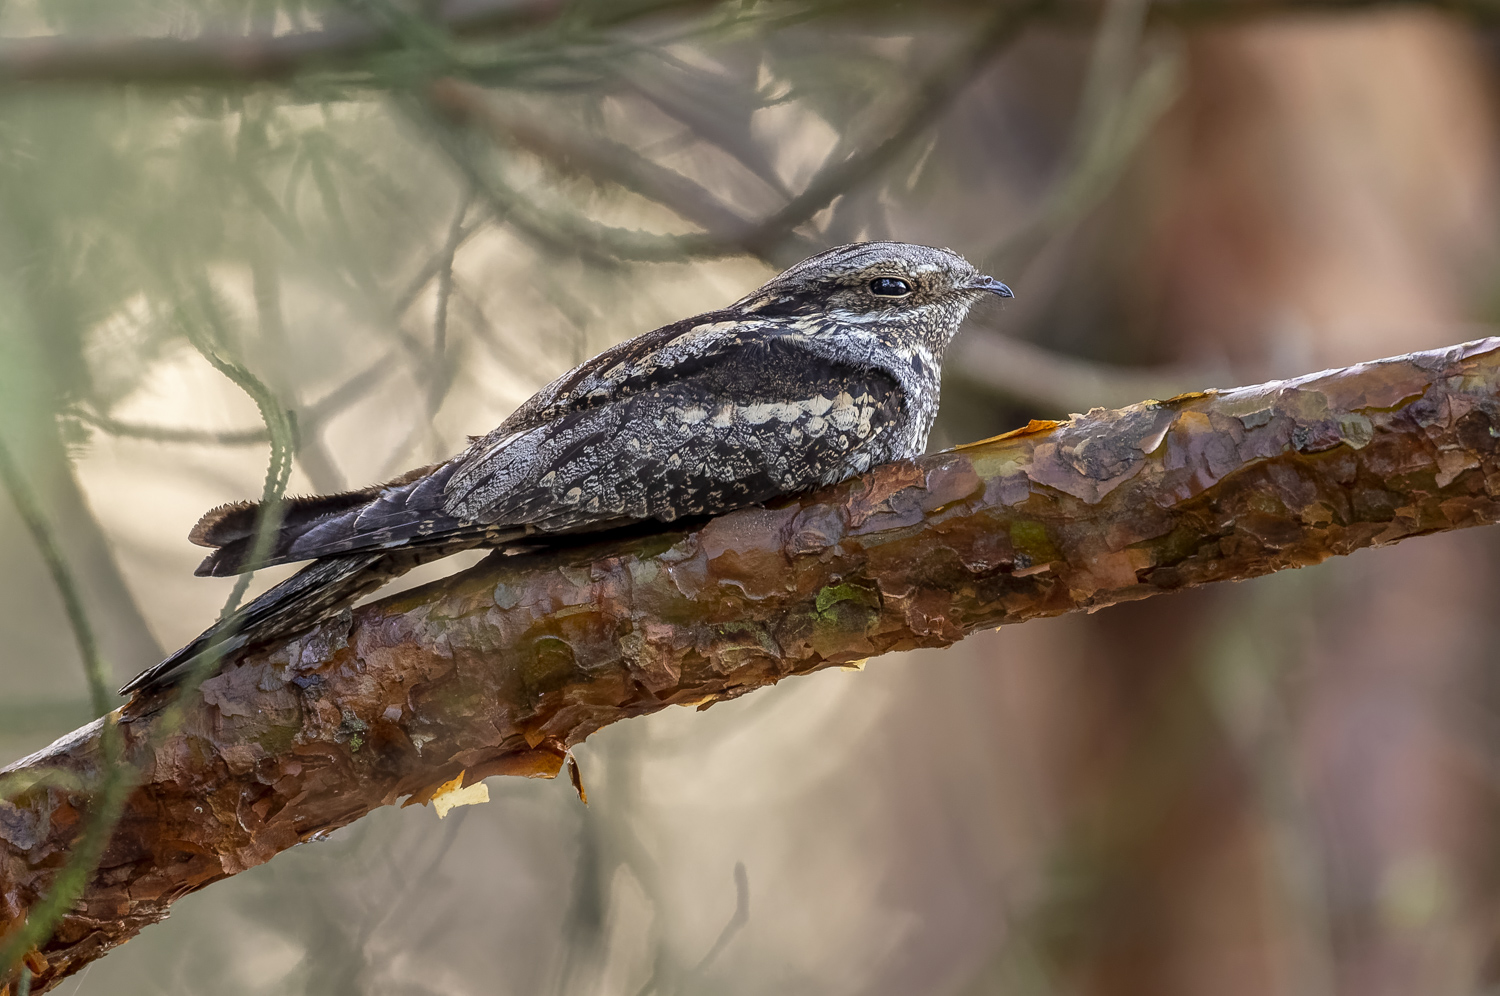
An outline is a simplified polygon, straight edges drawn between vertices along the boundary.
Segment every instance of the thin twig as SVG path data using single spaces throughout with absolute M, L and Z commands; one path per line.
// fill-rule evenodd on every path
M 480 212 L 477 217 L 459 229 L 456 239 L 450 234 L 451 252 L 446 244 L 441 250 L 430 257 L 408 283 L 406 288 L 392 302 L 392 313 L 399 318 L 414 303 L 431 281 L 437 277 L 444 265 L 444 259 L 448 258 L 493 220 L 494 216 L 487 209 Z
M 680 82 L 659 70 L 666 69 L 675 77 L 689 71 L 661 59 L 653 75 L 636 74 L 623 76 L 620 81 L 660 111 L 684 125 L 694 139 L 705 141 L 724 152 L 783 199 L 790 199 L 792 193 L 777 172 L 766 149 L 754 141 L 749 129 L 750 110 L 739 106 L 725 107 L 726 101 L 716 100 L 711 92 L 705 100 L 703 73 Z
M 479 159 L 471 145 L 450 123 L 445 112 L 440 118 L 427 107 L 406 107 L 412 122 L 425 129 L 470 184 L 489 201 L 495 214 L 517 233 L 550 254 L 561 257 L 579 256 L 600 267 L 617 266 L 621 260 L 654 261 L 680 261 L 690 253 L 689 236 L 665 235 L 601 224 L 560 206 L 550 210 L 538 206 L 539 193 L 518 191 L 494 169 Z
M 436 448 L 441 444 L 433 421 L 450 392 L 457 375 L 456 365 L 448 354 L 447 336 L 450 305 L 454 291 L 453 259 L 459 246 L 466 237 L 465 219 L 476 191 L 471 183 L 464 188 L 442 249 L 435 258 L 437 262 L 436 277 L 438 283 L 434 311 L 431 350 L 421 362 L 427 382 L 424 418 L 410 427 L 406 435 L 389 454 L 378 476 L 384 477 L 393 472 L 422 436 L 428 435 Z
M 110 435 L 166 443 L 225 446 L 245 446 L 266 443 L 272 438 L 266 428 L 231 430 L 207 430 L 145 424 L 120 420 L 80 406 L 68 409 L 67 414 Z M 298 450 L 306 444 L 306 438 L 386 379 L 395 369 L 394 356 L 388 353 L 335 388 L 322 398 L 295 411 Z
M 1057 353 L 995 332 L 976 329 L 962 335 L 953 345 L 950 360 L 945 366 L 945 375 L 1014 401 L 1036 407 L 1038 417 L 1059 417 L 1097 407 L 1116 407 L 1144 398 L 1164 399 L 1210 384 L 1232 382 L 1228 371 L 1185 367 L 1133 368 L 1102 364 Z
M 265 428 L 221 431 L 152 425 L 119 420 L 82 407 L 75 407 L 68 410 L 69 415 L 110 435 L 166 443 L 226 446 L 244 446 L 265 443 L 271 438 Z
M 470 310 L 472 316 L 471 331 L 475 338 L 502 367 L 517 372 L 547 369 L 551 361 L 545 354 L 539 356 L 535 353 L 523 354 L 511 337 L 497 335 L 486 314 L 483 304 L 459 281 L 455 281 L 454 294 L 457 302 Z
M 736 240 L 740 246 L 763 257 L 773 255 L 777 243 L 832 202 L 893 162 L 917 136 L 929 129 L 942 115 L 945 108 L 990 63 L 995 55 L 1015 40 L 1036 15 L 1049 6 L 1053 0 L 1029 0 L 1004 8 L 989 17 L 966 43 L 940 61 L 938 70 L 919 84 L 906 109 L 886 126 L 884 137 L 865 149 L 822 168 L 807 187 L 786 205 Z
M 736 908 L 712 946 L 692 969 L 674 985 L 663 987 L 660 980 L 661 959 L 652 975 L 635 996 L 647 996 L 654 992 L 664 992 L 671 996 L 699 981 L 733 939 L 749 921 L 749 885 L 747 871 L 743 862 L 736 862 L 733 871 L 733 878 L 736 890 Z
M 1182 84 L 1182 56 L 1171 48 L 1155 56 L 1129 85 L 1107 91 L 1112 95 L 1103 111 L 1081 111 L 1071 150 L 1055 181 L 1031 211 L 980 255 L 987 261 L 1041 256 L 1049 239 L 1063 237 L 1108 195 L 1156 123 L 1175 101 Z
M 433 82 L 428 92 L 435 105 L 481 128 L 497 142 L 511 144 L 533 154 L 561 170 L 584 174 L 596 181 L 611 183 L 654 201 L 705 230 L 729 236 L 749 223 L 698 182 L 645 156 L 629 146 L 602 137 L 550 127 L 494 99 L 493 94 L 478 86 L 451 77 Z
M 255 539 L 246 562 L 253 567 L 262 563 L 270 554 L 280 527 L 283 511 L 282 501 L 289 479 L 296 438 L 294 415 L 281 406 L 270 389 L 245 368 L 222 356 L 208 338 L 202 334 L 196 323 L 184 322 L 183 327 L 191 343 L 208 362 L 245 392 L 256 405 L 266 426 L 271 444 L 271 453 L 258 512 Z M 207 284 L 200 282 L 196 287 L 198 302 L 206 322 L 222 336 L 223 330 L 217 301 Z M 254 569 L 240 574 L 220 616 L 227 619 L 238 606 L 253 577 Z
M 455 256 L 464 234 L 464 220 L 473 198 L 473 188 L 466 186 L 460 198 L 459 204 L 452 221 L 440 257 L 440 265 L 437 276 L 438 284 L 433 326 L 433 351 L 435 362 L 441 363 L 446 350 L 449 303 L 453 286 L 453 265 Z
M 666 235 L 603 225 L 570 211 L 549 212 L 536 206 L 534 197 L 522 195 L 497 175 L 476 163 L 470 151 L 439 127 L 435 136 L 455 163 L 521 233 L 556 253 L 577 253 L 604 264 L 616 260 L 671 261 L 694 257 L 718 257 L 748 253 L 774 263 L 786 263 L 788 242 L 795 242 L 795 230 L 836 200 L 884 169 L 940 118 L 944 109 L 1002 49 L 1017 38 L 1032 18 L 1055 0 L 1026 0 L 991 15 L 970 39 L 940 61 L 937 69 L 917 85 L 907 105 L 880 130 L 881 137 L 868 146 L 822 167 L 803 191 L 765 219 L 735 228 L 682 235 Z M 452 87 L 439 87 L 437 97 L 452 99 Z M 804 245 L 794 245 L 792 254 L 803 255 Z

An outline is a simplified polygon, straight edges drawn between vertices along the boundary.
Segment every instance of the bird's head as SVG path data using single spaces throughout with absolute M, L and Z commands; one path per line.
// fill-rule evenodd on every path
M 938 349 L 946 347 L 974 303 L 987 293 L 1009 298 L 1014 295 L 1006 285 L 980 272 L 964 258 L 950 250 L 899 242 L 867 242 L 836 247 L 797 263 L 733 306 L 734 310 L 756 317 L 875 325 L 919 337 Z

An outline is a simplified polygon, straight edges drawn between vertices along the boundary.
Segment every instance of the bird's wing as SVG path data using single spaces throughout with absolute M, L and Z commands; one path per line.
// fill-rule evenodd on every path
M 685 319 L 619 343 L 561 375 L 520 406 L 484 440 L 491 441 L 548 423 L 568 413 L 600 405 L 666 380 L 679 378 L 750 342 L 764 338 L 769 333 L 763 323 L 747 322 L 721 310 Z
M 295 576 L 277 585 L 126 686 L 125 692 L 160 688 L 241 648 L 306 628 L 349 602 L 426 560 L 472 546 L 536 532 L 567 532 L 714 513 L 837 480 L 904 453 L 905 400 L 890 372 L 812 355 L 789 339 L 768 339 L 735 347 L 713 363 L 677 366 L 678 375 L 589 407 L 575 406 L 542 425 L 515 432 L 505 444 L 428 470 L 426 474 L 353 495 L 305 500 L 304 516 L 294 507 L 276 562 L 317 558 Z M 228 516 L 220 527 L 238 536 L 206 561 L 233 574 L 235 551 L 249 541 Z M 203 543 L 220 535 L 211 524 L 195 534 Z
M 906 402 L 896 378 L 878 367 L 828 358 L 827 351 L 813 352 L 799 336 L 724 336 L 713 341 L 711 358 L 689 349 L 673 360 L 610 375 L 616 361 L 580 378 L 552 404 L 550 420 L 481 440 L 456 466 L 446 482 L 445 513 L 457 519 L 501 525 L 522 525 L 548 532 L 594 529 L 649 519 L 668 521 L 684 516 L 712 514 L 844 478 L 892 457 L 905 456 Z M 602 386 L 584 391 L 593 376 Z
M 460 548 L 482 542 L 494 543 L 517 537 L 512 533 L 489 525 L 459 519 L 444 511 L 443 488 L 459 462 L 449 461 L 382 485 L 342 495 L 287 499 L 283 504 L 281 522 L 269 555 L 255 567 L 290 563 L 363 551 L 421 546 Z M 257 504 L 246 503 L 218 508 L 204 516 L 191 535 L 195 543 L 215 548 L 196 569 L 198 576 L 229 576 L 251 569 L 249 561 L 256 534 Z
M 357 493 L 287 501 L 275 546 L 263 566 L 373 550 L 505 541 L 525 532 L 601 530 L 644 520 L 711 514 L 845 477 L 903 453 L 891 430 L 904 421 L 904 398 L 895 377 L 877 368 L 815 355 L 797 335 L 757 335 L 741 326 L 697 320 L 667 327 L 611 350 L 569 373 L 495 431 L 452 460 Z M 195 542 L 216 548 L 197 569 L 200 575 L 228 576 L 249 569 L 257 507 L 249 504 L 217 509 L 193 533 Z

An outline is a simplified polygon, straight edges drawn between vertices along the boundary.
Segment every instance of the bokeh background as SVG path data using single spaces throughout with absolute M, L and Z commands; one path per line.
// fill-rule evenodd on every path
M 873 236 L 952 246 L 1017 289 L 1015 303 L 983 303 L 950 356 L 935 449 L 1073 411 L 1285 375 L 1480 337 L 1500 318 L 1500 44 L 1489 3 L 1311 5 L 1273 0 L 1003 0 L 987 3 L 424 0 L 8 0 L 0 15 L 0 287 L 0 436 L 40 498 L 115 677 L 122 681 L 207 625 L 231 582 L 194 578 L 186 530 L 208 506 L 261 493 L 269 446 L 254 400 L 204 359 L 207 346 L 252 373 L 298 423 L 292 492 L 339 491 L 448 455 L 569 366 L 619 340 L 730 301 L 816 248 Z M 983 634 L 945 651 L 901 654 L 791 682 L 699 713 L 679 709 L 605 729 L 578 750 L 590 806 L 564 782 L 490 779 L 491 802 L 437 819 L 429 808 L 390 809 L 179 902 L 172 917 L 60 987 L 60 993 L 401 994 L 1472 994 L 1500 991 L 1500 673 L 1495 660 L 1500 533 L 1479 531 L 1424 538 L 1306 570 Z M 85 674 L 56 589 L 12 503 L 0 496 L 0 760 L 16 759 L 90 718 Z

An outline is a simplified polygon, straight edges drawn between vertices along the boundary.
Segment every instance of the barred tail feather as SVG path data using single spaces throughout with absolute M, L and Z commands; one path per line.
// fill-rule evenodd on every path
M 218 661 L 243 649 L 290 637 L 306 630 L 415 567 L 476 547 L 505 546 L 525 537 L 525 529 L 498 530 L 479 527 L 406 544 L 393 549 L 369 549 L 320 558 L 243 606 L 229 618 L 219 621 L 187 645 L 153 667 L 136 676 L 122 688 L 120 694 L 168 687 L 186 678 L 197 664 L 216 669 Z M 209 654 L 216 658 L 212 665 L 202 659 Z
M 120 690 L 120 695 L 172 686 L 187 677 L 206 655 L 213 655 L 216 661 L 245 647 L 308 628 L 414 566 L 382 565 L 382 561 L 399 559 L 378 551 L 317 560 L 285 581 L 267 590 L 228 618 L 215 623 L 195 639 L 158 664 L 137 675 Z
M 454 468 L 452 463 L 422 468 L 370 488 L 333 495 L 283 499 L 280 524 L 266 559 L 258 564 L 250 563 L 260 514 L 258 503 L 240 502 L 217 507 L 203 516 L 188 537 L 194 544 L 214 548 L 194 572 L 199 576 L 230 576 L 260 567 L 433 541 L 452 534 L 475 531 L 475 525 L 447 514 L 443 509 L 444 487 Z

